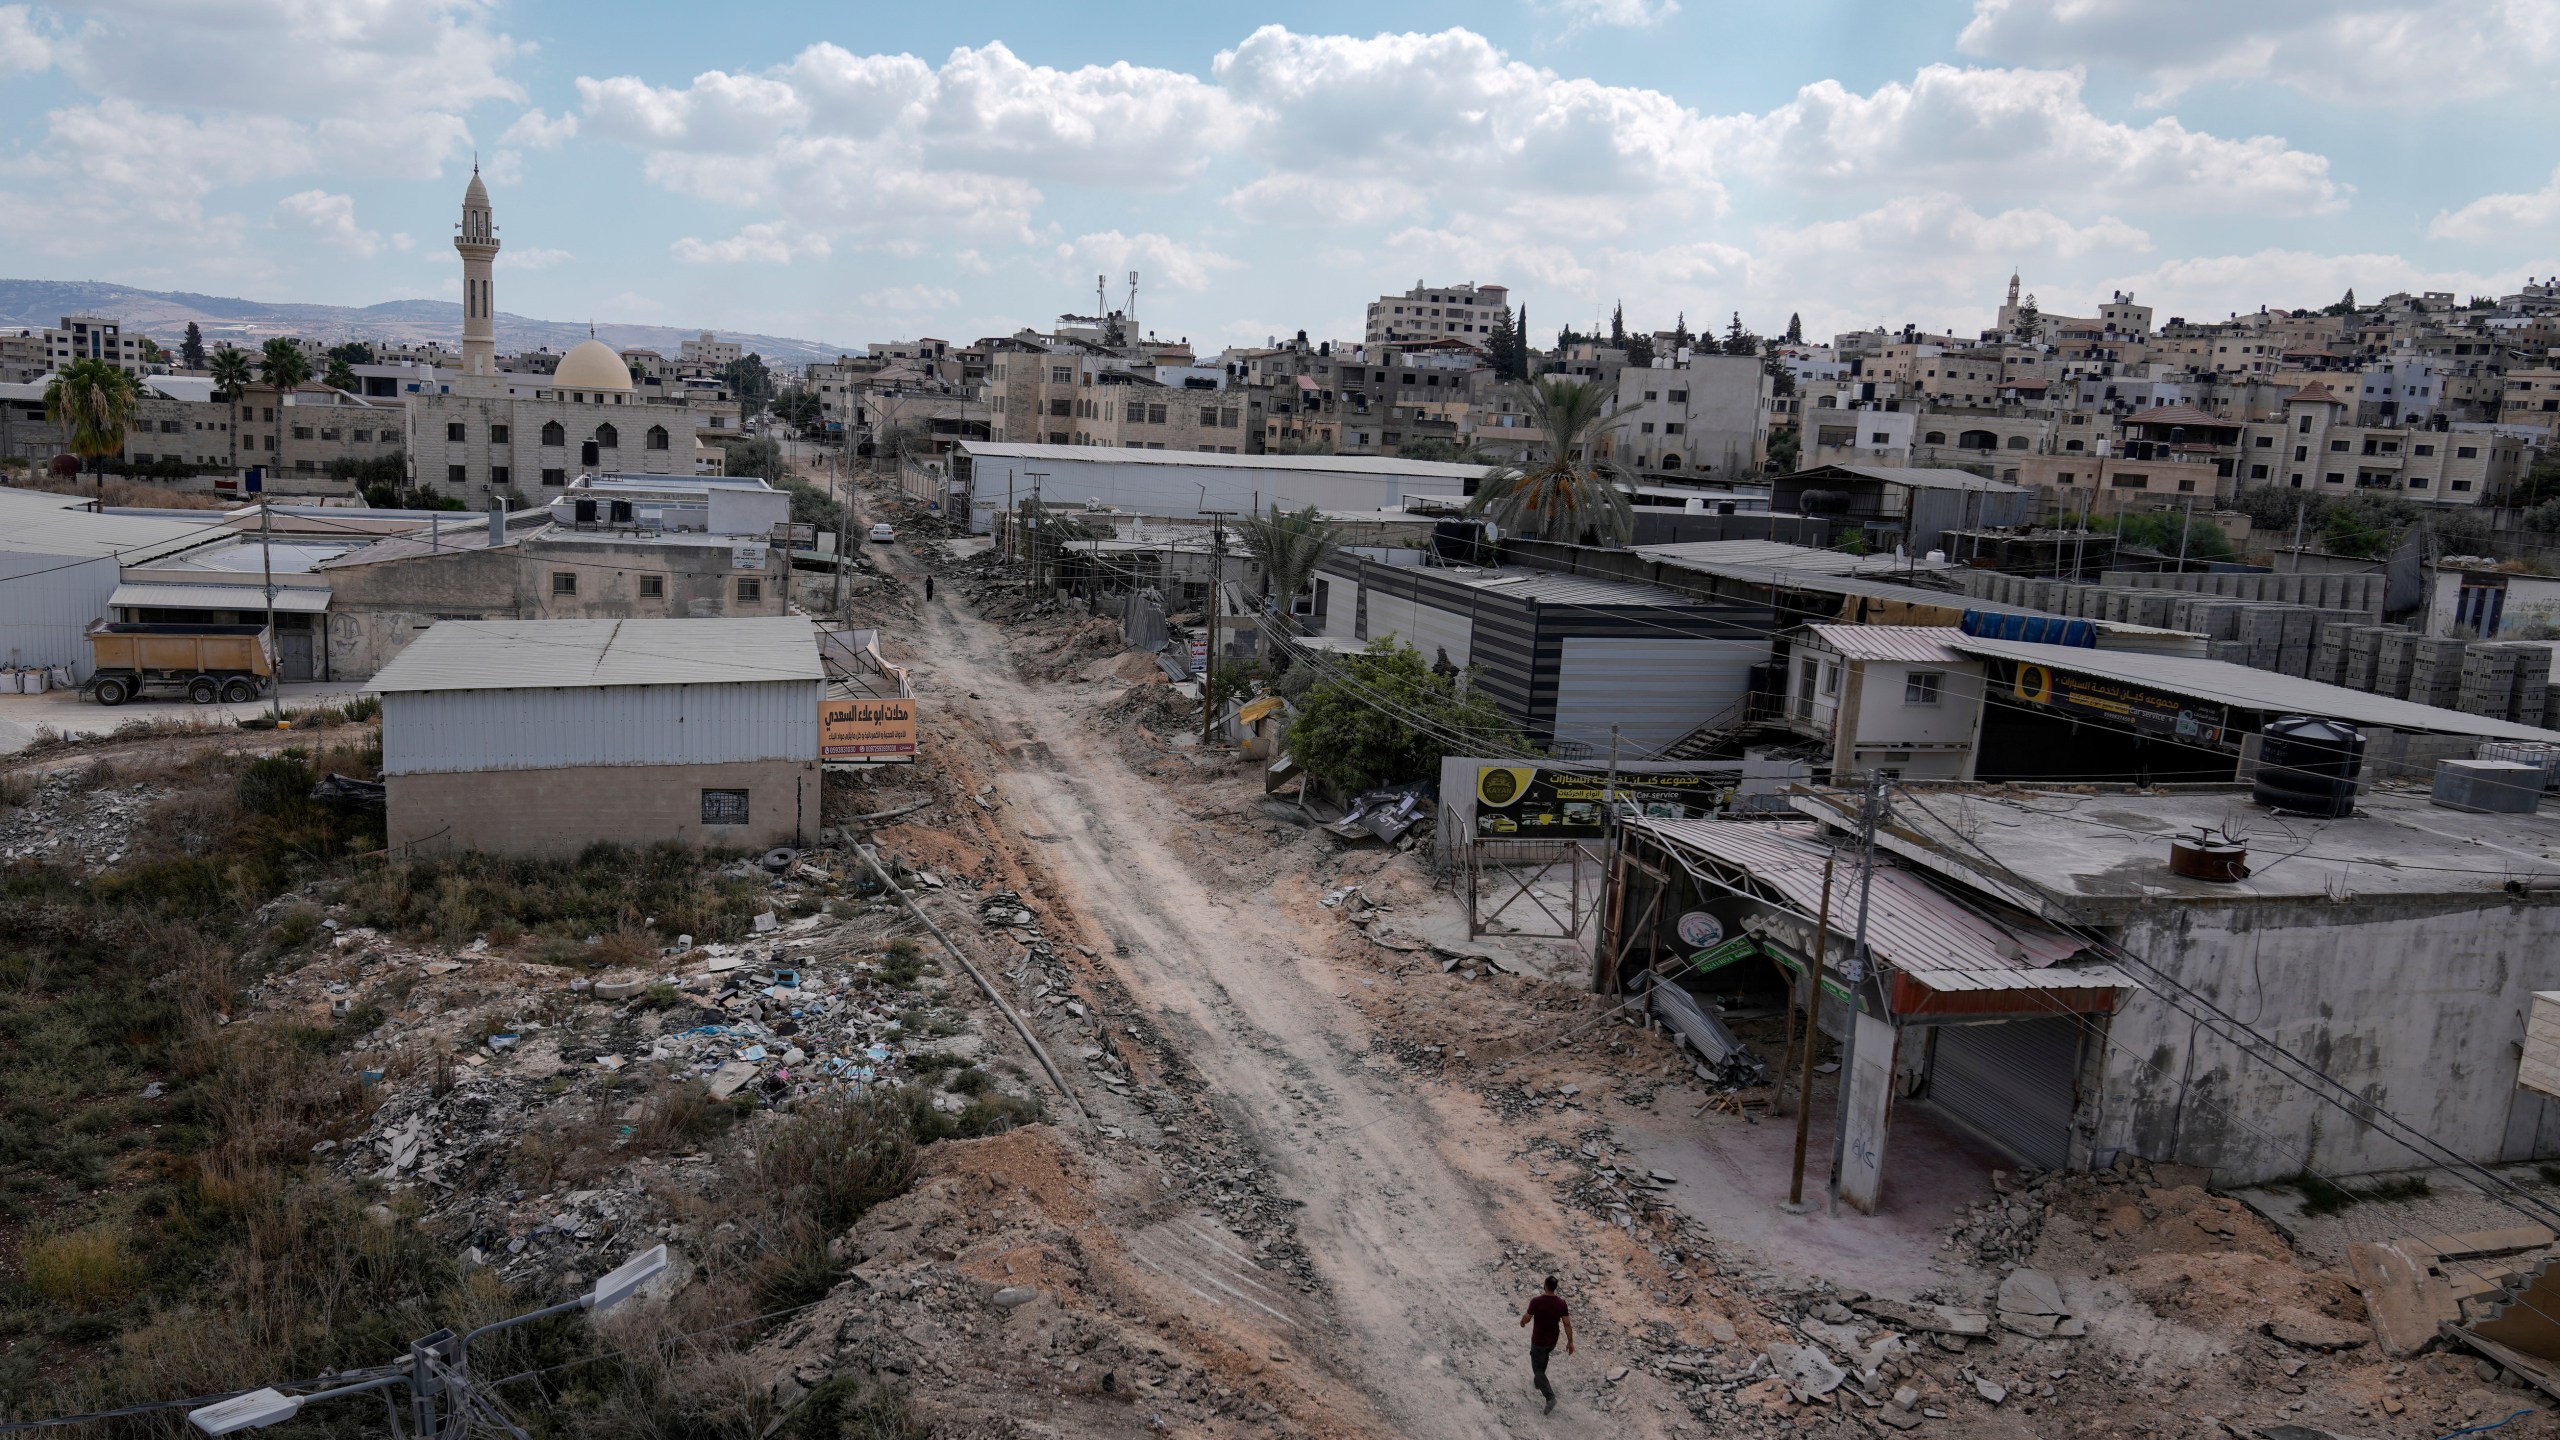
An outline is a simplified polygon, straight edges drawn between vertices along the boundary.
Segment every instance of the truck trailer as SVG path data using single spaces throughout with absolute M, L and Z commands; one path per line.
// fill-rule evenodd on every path
M 88 631 L 96 670 L 82 689 L 99 703 L 110 707 L 147 694 L 182 695 L 197 704 L 249 701 L 266 693 L 275 685 L 275 652 L 268 628 L 258 625 L 214 625 L 99 622 Z

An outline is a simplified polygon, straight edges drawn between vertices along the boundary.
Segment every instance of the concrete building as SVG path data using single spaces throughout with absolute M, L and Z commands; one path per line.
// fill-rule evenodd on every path
M 1508 287 L 1470 283 L 1434 287 L 1418 280 L 1416 287 L 1402 295 L 1384 295 L 1367 306 L 1365 340 L 1370 345 L 1455 338 L 1481 349 L 1488 344 L 1496 315 L 1508 306 Z
M 80 360 L 102 360 L 139 377 L 145 370 L 141 336 L 124 334 L 118 321 L 94 315 L 63 316 L 60 326 L 47 328 L 42 333 L 46 370 L 57 372 Z
M 1972 779 L 1985 707 L 1980 702 L 1985 662 L 1947 646 L 1948 630 L 1924 626 L 1814 624 L 1793 631 L 1782 723 L 1826 743 L 1830 755 L 1816 769 L 1836 785 L 1872 772 L 1896 779 Z
M 409 854 L 471 850 L 558 858 L 604 843 L 639 847 L 663 843 L 751 850 L 807 842 L 819 829 L 819 725 L 825 680 L 815 628 L 803 617 L 748 620 L 447 621 L 435 625 L 366 687 L 383 705 L 383 761 L 390 846 Z
M 1608 414 L 1599 432 L 1601 453 L 1638 473 L 1727 480 L 1760 478 L 1767 452 L 1768 401 L 1773 383 L 1756 357 L 1696 355 L 1686 361 L 1618 371 Z
M 713 332 L 705 331 L 680 342 L 679 364 L 696 372 L 717 372 L 745 357 L 743 344 L 719 340 Z
M 2034 520 L 2039 505 L 2035 494 L 2020 485 L 1987 479 L 1965 470 L 1841 464 L 1817 464 L 1773 480 L 1769 508 L 1778 513 L 1820 512 L 1844 515 L 1864 528 L 1869 549 L 1889 550 L 1899 546 L 1914 552 L 1943 548 L 1945 532 L 1986 526 L 2023 524 Z

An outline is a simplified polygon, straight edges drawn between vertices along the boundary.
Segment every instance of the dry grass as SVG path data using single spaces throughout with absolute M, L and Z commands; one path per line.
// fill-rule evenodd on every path
M 179 489 L 176 482 L 157 482 L 110 475 L 103 477 L 103 492 L 98 481 L 84 475 L 76 478 L 55 476 L 39 468 L 31 472 L 11 471 L 7 483 L 13 487 L 90 498 L 103 497 L 105 504 L 112 507 L 221 510 L 235 507 L 240 501 L 205 491 Z
M 120 1305 L 132 1297 L 144 1273 L 123 1226 L 107 1222 L 68 1232 L 31 1237 L 23 1255 L 23 1270 L 28 1285 L 46 1301 L 83 1311 L 97 1311 Z

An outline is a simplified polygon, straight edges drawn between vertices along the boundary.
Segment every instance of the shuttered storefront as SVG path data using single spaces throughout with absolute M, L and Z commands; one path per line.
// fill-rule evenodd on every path
M 2080 1024 L 2073 1019 L 2051 1018 L 1989 1024 L 1936 1026 L 1927 1098 L 1931 1104 L 1970 1127 L 2024 1163 L 2047 1169 L 2061 1169 L 2068 1161 L 2080 1041 Z

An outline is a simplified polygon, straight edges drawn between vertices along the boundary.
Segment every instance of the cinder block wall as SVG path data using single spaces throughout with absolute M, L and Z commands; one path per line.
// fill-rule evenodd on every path
M 641 847 L 664 843 L 758 850 L 813 842 L 819 828 L 821 774 L 814 761 L 773 760 L 692 766 L 589 766 L 554 769 L 400 775 L 387 778 L 388 834 L 393 852 L 448 853 L 464 850 L 545 858 L 570 858 L 599 841 Z M 711 789 L 748 791 L 748 824 L 703 825 L 702 792 Z

